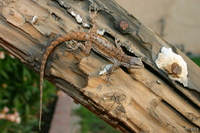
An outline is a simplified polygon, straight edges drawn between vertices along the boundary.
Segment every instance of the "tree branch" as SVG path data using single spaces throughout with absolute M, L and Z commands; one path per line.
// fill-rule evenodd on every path
M 197 131 L 200 125 L 200 116 L 199 109 L 200 103 L 199 99 L 200 85 L 199 81 L 200 77 L 200 72 L 199 67 L 195 64 L 179 50 L 175 47 L 169 44 L 157 34 L 145 26 L 113 1 L 101 0 L 92 1 L 60 0 L 53 1 L 45 0 L 42 1 L 20 0 L 12 2 L 7 0 L 2 2 L 0 17 L 0 46 L 2 47 L 19 59 L 31 69 L 38 73 L 42 57 L 42 54 L 48 43 L 56 34 L 63 35 L 72 30 L 79 30 L 88 32 L 89 28 L 83 28 L 83 23 L 90 24 L 89 17 L 89 6 L 98 7 L 97 22 L 99 29 L 107 29 L 104 37 L 113 43 L 116 36 L 119 38 L 126 53 L 135 56 L 141 57 L 145 65 L 145 69 L 135 69 L 127 70 L 123 68 L 118 69 L 111 77 L 113 79 L 109 85 L 105 80 L 106 76 L 99 76 L 100 67 L 110 63 L 106 59 L 93 52 L 88 56 L 84 55 L 79 49 L 74 53 L 66 52 L 64 49 L 66 48 L 65 44 L 61 44 L 54 51 L 48 61 L 44 77 L 50 81 L 74 99 L 96 114 L 121 132 L 182 132 Z M 180 83 L 171 80 L 168 75 L 158 68 L 155 62 L 162 47 L 172 48 L 175 53 L 181 56 L 187 65 L 189 75 L 188 80 L 189 84 L 186 88 Z M 72 11 L 84 19 L 79 25 L 76 20 L 72 15 Z

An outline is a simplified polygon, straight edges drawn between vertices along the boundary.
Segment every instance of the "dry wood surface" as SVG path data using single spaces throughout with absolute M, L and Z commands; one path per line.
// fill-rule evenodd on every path
M 48 60 L 45 72 L 45 78 L 54 84 L 70 96 L 76 101 L 80 103 L 121 132 L 136 132 L 165 133 L 174 132 L 178 133 L 191 132 L 199 132 L 200 128 L 200 81 L 200 68 L 178 49 L 165 41 L 157 34 L 144 25 L 132 15 L 127 12 L 112 0 L 25 0 L 2 0 L 0 3 L 0 46 L 7 50 L 25 64 L 31 69 L 38 73 L 44 49 L 48 46 L 49 42 L 58 35 L 63 35 L 72 30 L 77 31 L 83 31 L 88 32 L 89 28 L 83 28 L 83 23 L 90 24 L 89 15 L 89 6 L 98 8 L 97 18 L 96 20 L 100 30 L 106 31 L 103 36 L 113 44 L 116 36 L 121 41 L 123 50 L 128 54 L 134 56 L 141 57 L 146 68 L 140 69 L 132 69 L 128 70 L 122 67 L 116 70 L 111 76 L 111 84 L 105 81 L 106 76 L 100 76 L 99 71 L 110 62 L 100 55 L 92 51 L 89 55 L 85 55 L 80 49 L 72 53 L 65 50 L 69 42 L 60 44 L 50 56 Z M 180 83 L 171 80 L 166 73 L 165 73 L 156 66 L 155 61 L 162 47 L 172 48 L 175 53 L 182 56 L 188 67 L 188 85 L 186 88 Z M 78 23 L 71 13 L 72 11 L 83 19 L 81 23 Z M 70 42 L 75 44 L 77 42 Z

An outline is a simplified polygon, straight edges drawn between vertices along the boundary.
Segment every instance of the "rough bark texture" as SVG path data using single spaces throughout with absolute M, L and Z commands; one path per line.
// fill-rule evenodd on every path
M 83 18 L 83 22 L 90 24 L 89 17 L 89 6 L 93 3 L 92 5 L 98 7 L 97 22 L 100 29 L 106 29 L 106 33 L 104 37 L 113 43 L 116 36 L 119 38 L 123 45 L 125 50 L 128 54 L 142 57 L 145 67 L 144 69 L 135 69 L 127 70 L 123 68 L 118 69 L 111 75 L 112 80 L 110 85 L 104 80 L 106 76 L 99 76 L 100 67 L 110 63 L 104 58 L 93 52 L 88 56 L 85 55 L 79 50 L 73 53 L 65 52 L 66 44 L 62 44 L 55 49 L 48 61 L 45 73 L 45 77 L 70 96 L 121 132 L 181 132 L 199 132 L 200 122 L 200 115 L 199 111 L 200 103 L 199 95 L 200 89 L 200 68 L 195 64 L 179 50 L 169 44 L 158 35 L 145 26 L 119 6 L 112 0 L 85 1 L 73 0 L 56 0 L 52 1 L 48 0 L 5 0 L 0 2 L 1 7 L 0 18 L 0 46 L 7 50 L 29 67 L 35 71 L 39 72 L 42 54 L 49 41 L 56 34 L 62 35 L 72 30 L 88 31 L 88 28 L 80 28 L 82 24 L 78 24 L 72 15 L 68 11 L 68 9 L 72 10 Z M 167 75 L 156 66 L 155 61 L 159 52 L 162 47 L 168 47 L 173 49 L 173 51 L 182 56 L 187 64 L 189 76 L 189 84 L 186 89 L 180 84 L 169 79 Z M 125 22 L 124 27 L 120 26 L 121 22 Z M 128 23 L 128 28 L 126 28 L 126 23 Z

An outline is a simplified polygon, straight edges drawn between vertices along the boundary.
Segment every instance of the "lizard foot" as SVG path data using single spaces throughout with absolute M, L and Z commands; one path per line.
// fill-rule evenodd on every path
M 118 49 L 122 50 L 121 45 L 122 45 L 120 41 L 119 37 L 116 36 L 115 39 L 115 44 Z
M 108 73 L 105 79 L 105 80 L 108 84 L 112 84 L 111 81 L 115 80 L 111 78 L 111 73 Z
M 114 73 L 112 68 L 113 66 L 113 64 L 109 64 L 104 67 L 101 67 L 101 72 L 100 70 L 99 75 L 107 75 L 105 79 L 105 81 L 109 83 L 110 84 L 112 83 L 110 82 L 114 79 L 111 78 L 111 74 L 113 74 Z
M 113 65 L 114 64 L 109 64 L 105 66 L 101 66 L 100 70 L 101 70 L 99 73 L 99 75 L 104 75 L 108 74 L 109 70 Z

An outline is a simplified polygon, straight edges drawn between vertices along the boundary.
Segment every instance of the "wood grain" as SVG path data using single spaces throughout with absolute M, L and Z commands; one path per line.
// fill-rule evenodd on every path
M 199 94 L 200 90 L 200 72 L 199 67 L 183 54 L 181 51 L 167 43 L 164 39 L 145 26 L 138 20 L 124 10 L 113 1 L 98 0 L 96 4 L 100 8 L 96 19 L 100 29 L 106 29 L 106 33 L 104 37 L 114 44 L 114 39 L 117 35 L 125 49 L 131 49 L 132 53 L 125 50 L 126 53 L 135 56 L 141 56 L 146 67 L 143 69 L 135 69 L 127 70 L 123 68 L 118 69 L 111 77 L 111 85 L 105 81 L 106 76 L 99 76 L 98 74 L 102 66 L 109 64 L 110 62 L 96 53 L 92 51 L 89 56 L 85 55 L 79 49 L 75 53 L 65 52 L 66 44 L 62 44 L 55 49 L 48 61 L 45 73 L 45 78 L 49 80 L 63 91 L 121 132 L 172 132 L 198 132 L 200 125 L 200 115 L 199 111 L 200 103 Z M 71 30 L 88 31 L 88 28 L 82 28 L 71 15 L 66 11 L 69 7 L 81 15 L 85 23 L 90 23 L 88 8 L 92 1 L 77 1 L 65 0 L 62 5 L 57 1 L 42 0 L 44 1 L 19 0 L 13 1 L 6 0 L 1 3 L 0 22 L 0 46 L 8 51 L 31 69 L 38 73 L 40 66 L 42 54 L 47 45 L 53 37 L 57 34 L 63 35 Z M 166 74 L 157 68 L 154 62 L 162 46 L 172 48 L 174 52 L 182 56 L 188 66 L 189 78 L 189 84 L 188 88 L 184 88 L 181 84 L 171 81 Z M 129 28 L 125 30 L 119 28 L 119 21 L 125 20 L 129 23 Z M 33 22 L 33 16 L 37 16 L 37 20 Z

